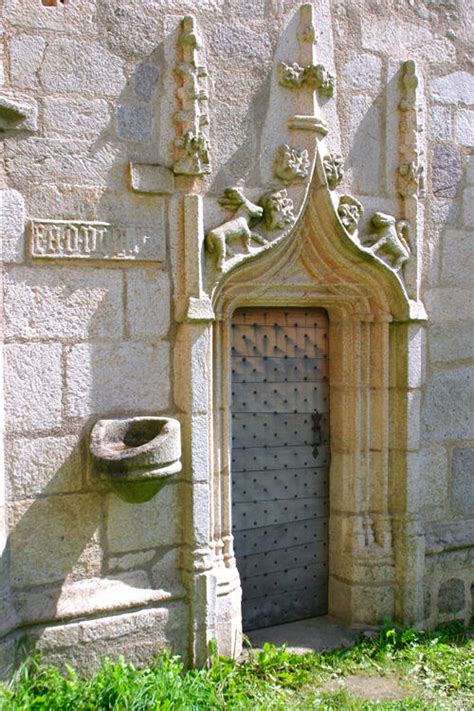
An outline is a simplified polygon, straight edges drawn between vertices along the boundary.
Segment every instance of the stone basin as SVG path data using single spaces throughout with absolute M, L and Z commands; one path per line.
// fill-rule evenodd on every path
M 95 473 L 100 478 L 108 481 L 121 498 L 132 503 L 141 503 L 151 499 L 173 475 L 181 471 L 181 447 L 180 424 L 176 419 L 165 417 L 136 417 L 120 419 L 102 419 L 96 422 L 91 432 L 90 449 Z

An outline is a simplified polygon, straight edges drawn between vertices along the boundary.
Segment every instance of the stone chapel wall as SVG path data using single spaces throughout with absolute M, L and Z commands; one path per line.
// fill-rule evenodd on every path
M 180 200 L 191 184 L 186 176 L 175 176 L 173 189 L 153 194 L 131 190 L 129 162 L 173 164 L 177 81 L 175 72 L 177 28 L 182 17 L 192 12 L 205 39 L 211 171 L 203 180 L 203 191 L 216 199 L 227 186 L 258 187 L 262 124 L 267 106 L 273 52 L 284 27 L 301 4 L 295 0 L 67 0 L 54 4 L 35 0 L 3 0 L 0 95 L 17 99 L 26 109 L 26 123 L 2 133 L 0 175 L 4 276 L 4 470 L 0 483 L 0 663 L 10 664 L 21 626 L 29 628 L 52 659 L 70 657 L 83 665 L 113 648 L 141 660 L 165 643 L 185 653 L 189 611 L 180 575 L 183 481 L 179 476 L 149 503 L 133 506 L 122 501 L 92 477 L 87 451 L 90 428 L 99 417 L 179 413 L 172 393 L 179 375 L 172 366 L 176 329 L 173 307 L 183 224 Z M 336 92 L 324 107 L 329 146 L 346 158 L 342 188 L 364 203 L 363 230 L 376 209 L 397 216 L 402 208 L 397 189 L 400 61 L 415 59 L 424 84 L 426 202 L 423 241 L 421 296 L 428 314 L 422 403 L 421 508 L 426 535 L 426 625 L 454 617 L 470 618 L 474 589 L 474 504 L 472 246 L 474 219 L 473 105 L 472 30 L 467 1 L 358 0 L 327 2 L 315 2 L 318 55 L 336 78 Z M 60 231 L 68 223 L 113 232 L 122 252 L 119 260 L 91 257 L 85 246 L 75 258 L 53 243 L 35 242 L 31 220 L 54 222 Z

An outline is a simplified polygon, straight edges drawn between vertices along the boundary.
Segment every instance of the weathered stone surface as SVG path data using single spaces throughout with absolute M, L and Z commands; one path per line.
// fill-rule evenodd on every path
M 86 464 L 80 446 L 80 441 L 78 435 L 66 435 L 58 437 L 45 437 L 33 439 L 19 438 L 8 440 L 6 444 L 7 482 L 9 500 L 29 498 L 36 494 L 47 495 L 80 490 L 82 485 L 83 475 Z
M 446 475 L 448 466 L 448 456 L 446 448 L 442 447 L 432 447 L 422 449 L 420 453 L 420 478 L 418 483 L 419 491 L 419 503 L 425 520 L 439 520 L 445 518 L 448 511 L 448 484 Z
M 69 219 L 72 214 L 78 220 L 86 220 L 93 221 L 98 219 L 98 210 L 105 188 L 80 185 L 73 185 L 61 180 L 59 186 L 45 181 L 37 185 L 30 185 L 29 194 L 29 212 L 31 216 L 48 216 L 63 220 Z
M 439 323 L 447 321 L 453 321 L 472 319 L 472 307 L 474 300 L 474 289 L 449 287 L 432 288 L 426 292 L 425 300 L 425 304 L 428 314 L 434 321 Z
M 110 494 L 107 498 L 107 528 L 108 550 L 115 554 L 122 552 L 180 544 L 180 525 L 178 512 L 178 503 L 179 485 L 170 483 L 166 485 L 153 499 L 145 503 L 132 505 L 123 501 L 114 494 Z
M 246 27 L 241 26 L 226 25 L 215 23 L 212 28 L 211 35 L 209 42 L 209 52 L 219 57 L 231 58 L 231 61 L 237 65 L 240 61 L 269 62 L 272 50 L 272 45 L 269 36 L 264 32 L 256 32 Z
M 155 194 L 172 194 L 174 191 L 174 173 L 167 167 L 157 164 L 135 163 L 130 163 L 130 180 L 131 188 L 137 192 Z
M 456 105 L 460 103 L 470 105 L 474 104 L 474 76 L 468 72 L 462 71 L 457 71 L 431 81 L 431 94 L 434 100 L 443 103 Z
M 0 190 L 0 224 L 1 256 L 4 263 L 15 262 L 22 262 L 24 258 L 25 211 L 25 208 L 23 196 L 17 190 Z
M 160 77 L 160 69 L 154 65 L 145 63 L 140 65 L 139 65 L 133 77 L 134 91 L 136 98 L 142 101 L 150 101 L 157 87 Z
M 100 501 L 96 494 L 67 494 L 50 496 L 43 498 L 22 500 L 10 506 L 9 539 L 11 554 L 11 578 L 14 587 L 33 586 L 62 581 L 69 577 L 90 577 L 99 574 L 101 565 L 101 550 L 95 537 L 100 524 Z
M 42 86 L 49 92 L 63 92 L 80 93 L 87 96 L 93 94 L 97 96 L 118 96 L 125 86 L 124 61 L 96 43 L 83 43 L 61 37 L 59 37 L 47 46 L 40 72 Z
M 471 439 L 474 426 L 474 397 L 473 386 L 474 368 L 465 367 L 440 373 L 432 377 L 428 384 L 424 401 L 422 418 L 423 424 L 423 435 L 427 441 L 437 441 Z
M 8 338 L 86 340 L 90 338 L 106 338 L 115 340 L 121 337 L 123 331 L 122 318 L 122 300 L 123 284 L 121 271 L 101 269 L 88 269 L 86 281 L 82 272 L 73 268 L 42 267 L 35 270 L 25 267 L 18 267 L 10 270 L 5 277 L 5 333 Z
M 13 37 L 11 41 L 10 50 L 10 68 L 12 84 L 16 87 L 32 89 L 39 87 L 39 80 L 38 73 L 43 57 L 46 45 L 46 41 L 43 37 L 20 34 Z
M 466 188 L 463 193 L 463 220 L 464 224 L 468 227 L 474 227 L 474 188 Z
M 468 185 L 474 185 L 474 156 L 470 155 L 468 159 L 466 173 L 466 181 Z
M 14 26 L 36 30 L 60 30 L 80 34 L 95 33 L 95 9 L 96 3 L 92 0 L 82 0 L 78 3 L 68 2 L 55 8 L 47 7 L 37 0 L 5 0 L 3 10 L 3 18 Z
M 110 172 L 119 153 L 119 147 L 106 143 L 94 149 L 89 141 L 80 140 L 33 137 L 22 141 L 6 140 L 5 156 L 7 172 L 19 178 L 33 179 L 42 182 L 47 174 L 50 180 L 61 179 L 72 183 L 79 182 L 84 184 L 101 185 L 110 184 Z M 123 171 L 119 170 L 123 183 Z
M 455 142 L 464 146 L 474 146 L 474 111 L 470 110 L 463 110 L 461 109 L 456 112 L 455 121 Z M 473 102 L 474 104 L 474 97 Z
M 459 562 L 474 559 L 474 520 L 462 520 L 460 521 L 452 521 L 448 523 L 436 523 L 426 526 L 426 551 L 428 555 L 438 554 L 446 552 L 445 565 L 443 565 L 443 570 L 453 570 L 453 564 L 460 569 L 462 565 L 456 566 L 456 560 L 459 556 Z
M 430 62 L 440 62 L 455 58 L 455 45 L 447 39 L 430 31 L 427 27 L 410 23 L 400 23 L 387 22 L 386 18 L 376 19 L 372 17 L 369 21 L 362 22 L 362 46 L 367 49 L 388 53 L 388 49 L 391 56 L 405 60 L 407 56 L 415 58 L 419 57 Z
M 379 193 L 380 177 L 381 123 L 381 115 L 380 110 L 373 98 L 366 95 L 357 95 L 351 102 L 350 130 L 351 142 L 351 149 L 349 157 L 349 169 L 348 173 L 352 176 L 354 192 L 358 194 L 375 194 Z
M 167 408 L 170 385 L 169 378 L 169 343 L 149 344 L 130 341 L 116 345 L 100 344 L 80 344 L 71 347 L 67 355 L 67 379 L 66 410 L 70 416 L 88 417 L 92 414 L 105 416 L 109 413 L 134 414 L 149 411 L 155 412 Z
M 14 670 L 15 660 L 16 640 L 13 638 L 8 638 L 4 640 L 0 640 L 0 680 L 9 681 Z
M 453 362 L 459 360 L 467 360 L 473 357 L 473 353 L 474 349 L 472 339 L 472 334 L 474 330 L 474 320 L 460 320 L 440 324 L 434 323 L 431 327 L 429 332 L 430 356 L 433 362 Z
M 120 138 L 137 142 L 146 142 L 151 138 L 153 123 L 153 113 L 150 107 L 140 104 L 130 104 L 119 106 L 117 112 L 117 133 Z
M 90 133 L 97 135 L 106 128 L 109 118 L 109 110 L 107 102 L 101 99 L 90 99 L 78 98 L 68 99 L 56 97 L 46 97 L 44 103 L 44 124 L 47 129 L 64 133 L 85 135 Z
M 353 88 L 364 90 L 375 93 L 379 91 L 381 79 L 382 61 L 378 55 L 366 54 L 359 55 L 354 59 L 346 64 L 343 69 L 343 76 L 346 83 Z
M 123 0 L 112 0 L 106 3 L 98 3 L 98 19 L 106 34 L 108 44 L 111 49 L 122 55 L 139 55 L 143 57 L 150 55 L 155 49 L 162 36 L 163 18 L 165 8 L 163 2 L 152 2 L 140 3 L 139 10 L 134 2 L 123 2 Z M 172 18 L 174 26 L 178 24 L 180 16 Z M 140 22 L 137 22 L 137 12 L 140 12 Z M 168 10 L 174 8 L 168 4 Z
M 61 346 L 57 344 L 38 344 L 33 345 L 21 344 L 10 344 L 5 346 L 5 412 L 8 432 L 43 432 L 60 425 L 62 404 L 61 363 Z
M 156 554 L 154 549 L 142 552 L 128 553 L 123 555 L 110 557 L 108 561 L 108 567 L 110 571 L 128 571 L 148 567 Z
M 465 603 L 465 585 L 462 579 L 451 578 L 441 584 L 438 595 L 438 606 L 439 612 L 444 613 L 452 614 L 460 612 L 463 610 Z
M 182 653 L 186 649 L 188 613 L 185 604 L 177 601 L 158 608 L 129 612 L 93 620 L 86 620 L 48 629 L 44 645 L 42 639 L 46 632 L 42 629 L 30 631 L 38 640 L 37 647 L 43 654 L 46 662 L 60 666 L 67 662 L 84 675 L 89 675 L 98 669 L 104 657 L 115 659 L 122 655 L 128 661 L 142 667 L 166 649 Z
M 460 230 L 446 230 L 443 235 L 442 242 L 441 279 L 441 284 L 446 285 L 456 284 L 457 287 L 464 286 L 469 287 L 473 285 L 474 263 L 474 234 Z
M 148 339 L 166 336 L 170 326 L 170 283 L 168 273 L 164 271 L 140 269 L 128 270 L 126 275 L 127 295 L 127 326 L 130 336 L 135 338 Z
M 435 106 L 431 109 L 430 120 L 430 125 L 432 138 L 449 142 L 453 140 L 452 129 L 452 121 L 451 108 L 442 106 Z
M 155 556 L 152 569 L 152 578 L 154 587 L 164 589 L 174 588 L 180 576 L 180 558 L 181 552 L 178 546 L 174 548 L 159 550 Z
M 460 516 L 474 516 L 474 448 L 470 447 L 466 448 L 455 447 L 453 451 L 452 460 L 452 484 L 451 501 L 453 513 Z
M 432 184 L 433 194 L 438 197 L 455 197 L 457 192 L 462 175 L 462 165 L 461 156 L 458 150 L 454 147 L 441 144 L 436 144 L 433 155 L 432 164 Z

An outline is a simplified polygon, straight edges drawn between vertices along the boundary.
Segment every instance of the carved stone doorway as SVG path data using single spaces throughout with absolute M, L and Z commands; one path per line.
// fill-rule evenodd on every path
M 326 614 L 328 607 L 328 541 L 329 445 L 328 318 L 325 310 L 302 308 L 246 308 L 235 311 L 232 322 L 231 361 L 232 385 L 232 528 L 236 558 L 242 586 L 242 613 L 243 629 L 248 630 Z

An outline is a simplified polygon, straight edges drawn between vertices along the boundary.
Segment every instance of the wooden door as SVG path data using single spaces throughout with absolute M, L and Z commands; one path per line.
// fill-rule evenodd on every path
M 328 319 L 324 309 L 274 308 L 236 310 L 232 324 L 232 507 L 235 552 L 243 590 L 242 614 L 244 631 L 327 613 L 328 547 L 327 543 L 329 450 L 328 425 L 329 402 L 328 387 Z

